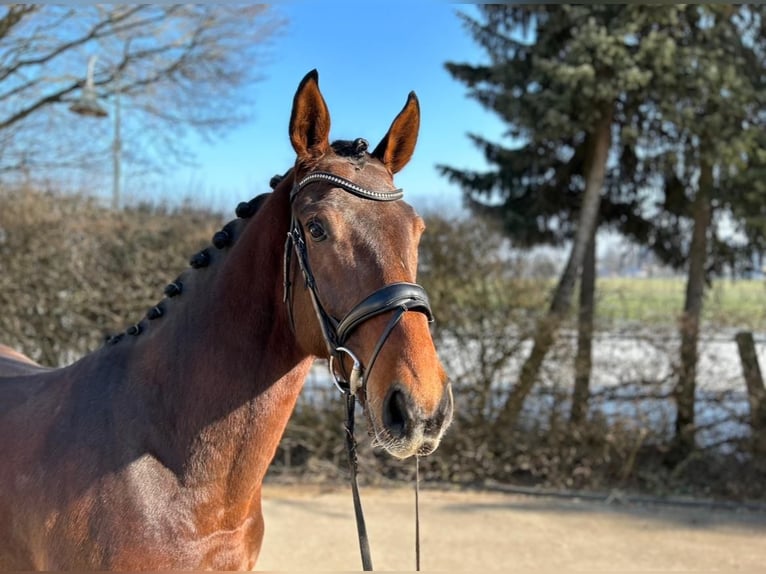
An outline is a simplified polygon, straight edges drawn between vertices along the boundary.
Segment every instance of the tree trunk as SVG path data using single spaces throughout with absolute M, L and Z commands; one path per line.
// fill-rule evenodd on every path
M 752 439 L 751 443 L 754 454 L 761 455 L 766 454 L 766 389 L 759 365 L 752 332 L 743 332 L 736 333 L 735 339 L 738 346 L 742 367 L 747 389 L 750 412 L 751 435 Z
M 588 409 L 589 389 L 592 364 L 592 345 L 594 321 L 596 266 L 596 237 L 594 232 L 588 243 L 583 262 L 580 284 L 580 294 L 578 320 L 578 335 L 577 352 L 575 360 L 575 378 L 570 417 L 570 424 L 579 425 L 586 417 Z
M 711 193 L 713 183 L 712 166 L 704 161 L 700 167 L 699 187 L 692 206 L 693 222 L 693 230 L 689 253 L 689 264 L 684 308 L 680 323 L 680 336 L 681 340 L 679 377 L 674 393 L 677 411 L 675 425 L 674 456 L 680 459 L 689 455 L 695 449 L 695 411 L 696 369 L 698 358 L 698 341 L 700 317 L 703 305 L 705 285 L 705 270 L 708 242 L 707 238 L 712 216 Z
M 602 111 L 602 115 L 589 137 L 590 143 L 585 171 L 586 184 L 579 215 L 578 225 L 568 261 L 555 290 L 548 312 L 538 323 L 533 338 L 533 348 L 522 366 L 517 384 L 511 391 L 497 419 L 498 425 L 511 426 L 515 425 L 525 400 L 537 379 L 542 362 L 553 344 L 556 332 L 569 310 L 574 286 L 582 264 L 588 241 L 595 231 L 609 151 L 611 144 L 611 130 L 613 111 L 610 107 Z

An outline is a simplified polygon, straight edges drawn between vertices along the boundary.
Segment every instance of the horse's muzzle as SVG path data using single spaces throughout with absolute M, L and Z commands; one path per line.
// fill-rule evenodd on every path
M 408 389 L 400 385 L 394 385 L 387 395 L 382 406 L 382 416 L 383 436 L 378 436 L 380 445 L 396 458 L 406 458 L 413 455 L 425 456 L 432 453 L 438 446 L 442 436 L 452 420 L 453 410 L 453 400 L 451 385 L 447 383 L 439 403 L 433 413 L 427 414 L 417 405 Z

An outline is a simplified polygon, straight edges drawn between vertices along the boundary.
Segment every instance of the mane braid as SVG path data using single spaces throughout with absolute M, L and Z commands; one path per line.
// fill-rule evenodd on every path
M 239 203 L 236 209 L 237 219 L 228 222 L 212 236 L 212 246 L 208 246 L 193 255 L 189 261 L 190 267 L 194 270 L 209 266 L 212 261 L 212 250 L 222 250 L 233 245 L 237 237 L 238 225 L 255 215 L 271 193 L 263 193 L 246 202 Z M 183 292 L 182 274 L 164 288 L 165 298 L 147 310 L 145 317 L 122 332 L 108 335 L 104 338 L 104 345 L 111 346 L 124 339 L 125 335 L 137 336 L 144 332 L 148 325 L 147 321 L 153 321 L 164 316 L 167 309 L 166 301 L 170 298 L 180 296 Z

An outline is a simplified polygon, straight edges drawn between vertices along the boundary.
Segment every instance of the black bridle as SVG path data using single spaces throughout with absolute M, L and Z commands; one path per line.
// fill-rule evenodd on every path
M 354 436 L 354 416 L 356 395 L 359 390 L 366 390 L 366 382 L 378 356 L 391 333 L 407 310 L 423 313 L 431 323 L 433 316 L 427 295 L 423 287 L 417 284 L 405 282 L 390 283 L 376 290 L 359 302 L 339 320 L 328 313 L 321 301 L 317 289 L 316 281 L 310 266 L 304 233 L 293 207 L 294 199 L 301 190 L 314 182 L 325 182 L 363 199 L 382 202 L 396 201 L 402 198 L 403 190 L 381 191 L 369 190 L 361 187 L 349 180 L 327 172 L 318 171 L 310 173 L 294 184 L 290 194 L 291 222 L 285 245 L 284 262 L 284 301 L 287 305 L 291 329 L 296 330 L 292 308 L 292 255 L 294 251 L 311 298 L 328 352 L 329 368 L 336 385 L 346 399 L 346 442 L 351 472 L 351 482 L 361 557 L 364 571 L 372 570 L 371 553 L 358 489 L 356 447 Z M 377 315 L 394 312 L 377 342 L 365 366 L 346 345 L 349 337 L 358 326 Z M 419 538 L 416 524 L 416 562 L 418 571 L 420 561 Z M 344 353 L 353 361 L 351 372 L 347 373 L 343 360 Z M 416 518 L 417 514 L 417 485 L 416 481 Z
M 338 320 L 327 312 L 319 297 L 315 278 L 310 265 L 303 228 L 292 210 L 292 219 L 285 246 L 284 279 L 284 299 L 288 306 L 291 326 L 295 329 L 292 308 L 291 256 L 295 253 L 315 310 L 327 349 L 330 369 L 337 386 L 342 393 L 356 395 L 360 389 L 364 389 L 367 378 L 385 342 L 406 311 L 415 311 L 425 314 L 430 323 L 433 318 L 427 294 L 422 286 L 413 283 L 399 282 L 387 284 L 373 292 L 354 306 L 342 319 Z M 295 183 L 290 195 L 291 207 L 296 196 L 307 186 L 316 182 L 327 182 L 356 196 L 373 201 L 386 202 L 400 200 L 403 195 L 402 190 L 384 191 L 367 190 L 346 179 L 330 173 L 317 171 L 309 174 Z M 376 316 L 394 311 L 365 366 L 346 345 L 350 336 L 359 325 Z M 342 359 L 345 353 L 354 363 L 350 374 L 346 372 Z

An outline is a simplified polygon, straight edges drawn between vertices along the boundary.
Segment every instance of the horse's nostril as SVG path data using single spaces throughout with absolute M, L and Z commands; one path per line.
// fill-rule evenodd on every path
M 388 395 L 383 412 L 383 423 L 392 436 L 399 438 L 403 437 L 407 433 L 410 420 L 410 415 L 407 397 L 403 391 L 399 389 L 395 389 Z

